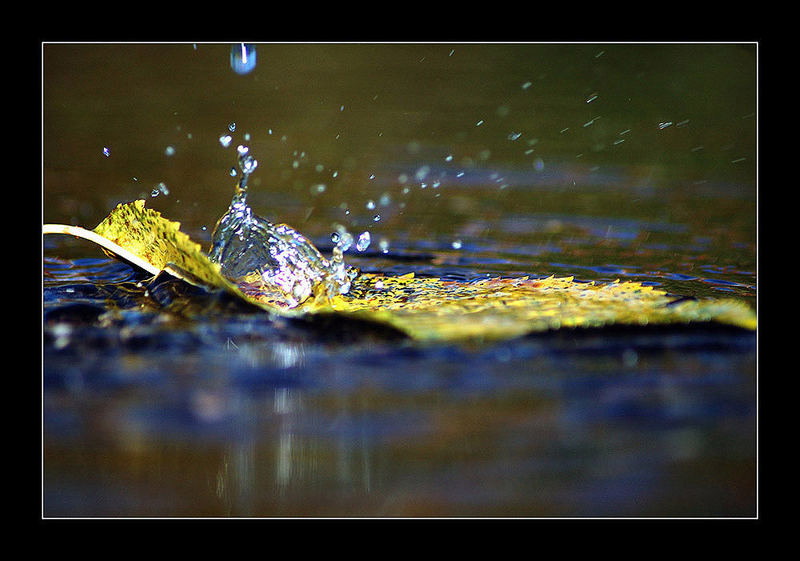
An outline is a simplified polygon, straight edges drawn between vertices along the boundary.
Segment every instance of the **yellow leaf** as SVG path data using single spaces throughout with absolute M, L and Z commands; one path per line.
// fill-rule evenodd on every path
M 418 278 L 413 273 L 397 276 L 362 274 L 353 279 L 349 292 L 332 297 L 320 286 L 312 296 L 294 309 L 253 285 L 235 285 L 222 275 L 218 264 L 212 262 L 197 243 L 180 230 L 180 224 L 165 219 L 156 211 L 146 208 L 143 200 L 119 205 L 91 232 L 75 227 L 45 224 L 43 233 L 65 233 L 83 237 L 101 245 L 107 251 L 155 274 L 163 270 L 191 283 L 225 290 L 271 313 L 292 317 L 320 314 L 336 314 L 390 325 L 421 341 L 494 340 L 567 327 L 598 327 L 616 325 L 679 324 L 694 322 L 718 322 L 753 330 L 757 325 L 755 313 L 749 305 L 734 299 L 702 300 L 679 300 L 663 291 L 634 282 L 593 283 L 575 281 L 573 277 L 536 279 L 528 278 L 496 278 L 470 282 L 446 281 L 436 278 Z
M 180 231 L 180 222 L 165 220 L 157 210 L 145 209 L 145 200 L 138 200 L 127 204 L 120 204 L 94 229 L 95 233 L 125 249 L 160 270 L 167 270 L 171 267 L 190 275 L 194 284 L 203 284 L 213 287 L 225 287 L 225 281 L 219 273 L 219 266 L 211 262 L 203 251 L 200 245 L 192 241 L 187 234 Z
M 572 278 L 520 279 L 490 279 L 473 282 L 444 281 L 434 278 L 393 277 L 378 275 L 361 275 L 354 281 L 349 294 L 337 296 L 330 303 L 331 309 L 366 319 L 380 319 L 420 340 L 499 339 L 566 327 L 600 327 L 614 324 L 639 325 L 716 321 L 750 329 L 756 328 L 755 315 L 749 306 L 736 300 L 682 301 L 672 304 L 677 299 L 665 292 L 633 282 L 602 284 L 575 282 Z

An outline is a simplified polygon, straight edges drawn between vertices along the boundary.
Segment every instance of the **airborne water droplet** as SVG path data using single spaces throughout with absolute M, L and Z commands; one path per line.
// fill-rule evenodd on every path
M 151 192 L 151 197 L 156 197 L 160 195 L 160 194 L 164 194 L 165 196 L 169 194 L 169 190 L 164 182 L 159 182 L 156 186 Z
M 257 160 L 251 155 L 249 155 L 249 147 L 242 145 L 240 145 L 236 148 L 239 155 L 239 166 L 241 169 L 246 181 L 246 177 L 250 175 L 256 168 L 258 164 Z
M 352 247 L 353 241 L 353 235 L 346 231 L 342 231 L 341 238 L 337 244 L 343 252 L 348 250 Z
M 359 237 L 356 246 L 357 250 L 361 252 L 365 251 L 369 246 L 371 241 L 371 237 L 369 231 L 364 231 Z

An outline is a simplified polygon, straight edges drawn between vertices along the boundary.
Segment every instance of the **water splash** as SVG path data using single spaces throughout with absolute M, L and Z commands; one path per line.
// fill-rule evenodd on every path
M 209 258 L 221 266 L 221 273 L 244 290 L 251 291 L 291 308 L 298 306 L 314 294 L 325 294 L 329 297 L 349 292 L 351 281 L 358 272 L 354 269 L 346 267 L 343 257 L 347 240 L 343 237 L 336 243 L 331 260 L 325 259 L 316 247 L 300 233 L 285 224 L 275 225 L 255 214 L 247 202 L 247 184 L 249 177 L 257 168 L 258 162 L 251 154 L 247 146 L 240 145 L 237 149 L 240 174 L 233 198 L 227 211 L 218 221 L 212 235 L 212 245 Z

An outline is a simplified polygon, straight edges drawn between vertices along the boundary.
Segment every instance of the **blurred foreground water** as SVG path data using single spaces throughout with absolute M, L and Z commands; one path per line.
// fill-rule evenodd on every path
M 116 204 L 141 197 L 208 249 L 214 224 L 228 206 L 236 178 L 236 144 L 247 143 L 260 163 L 250 182 L 249 202 L 259 214 L 296 227 L 329 256 L 337 225 L 372 239 L 364 252 L 352 247 L 344 259 L 363 270 L 428 275 L 464 280 L 498 275 L 573 276 L 582 280 L 637 280 L 688 297 L 738 297 L 756 305 L 756 58 L 754 45 L 256 44 L 257 64 L 245 73 L 234 72 L 231 45 L 46 45 L 43 49 L 43 221 L 94 227 Z M 88 242 L 49 235 L 43 242 L 43 515 L 48 516 L 754 516 L 756 508 L 756 334 L 723 328 L 567 331 L 487 345 L 424 346 L 358 325 L 275 321 L 222 295 L 208 294 L 164 277 L 154 278 L 106 257 Z

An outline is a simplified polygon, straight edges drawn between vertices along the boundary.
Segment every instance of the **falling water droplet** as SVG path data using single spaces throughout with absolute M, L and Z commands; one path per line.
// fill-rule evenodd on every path
M 222 146 L 226 148 L 231 144 L 232 138 L 230 135 L 223 135 L 219 137 L 219 141 Z
M 109 157 L 110 155 L 110 151 L 108 147 L 103 147 L 102 152 L 105 157 Z
M 244 75 L 253 71 L 256 65 L 256 46 L 252 44 L 238 43 L 231 46 L 230 61 L 231 68 L 239 75 Z

